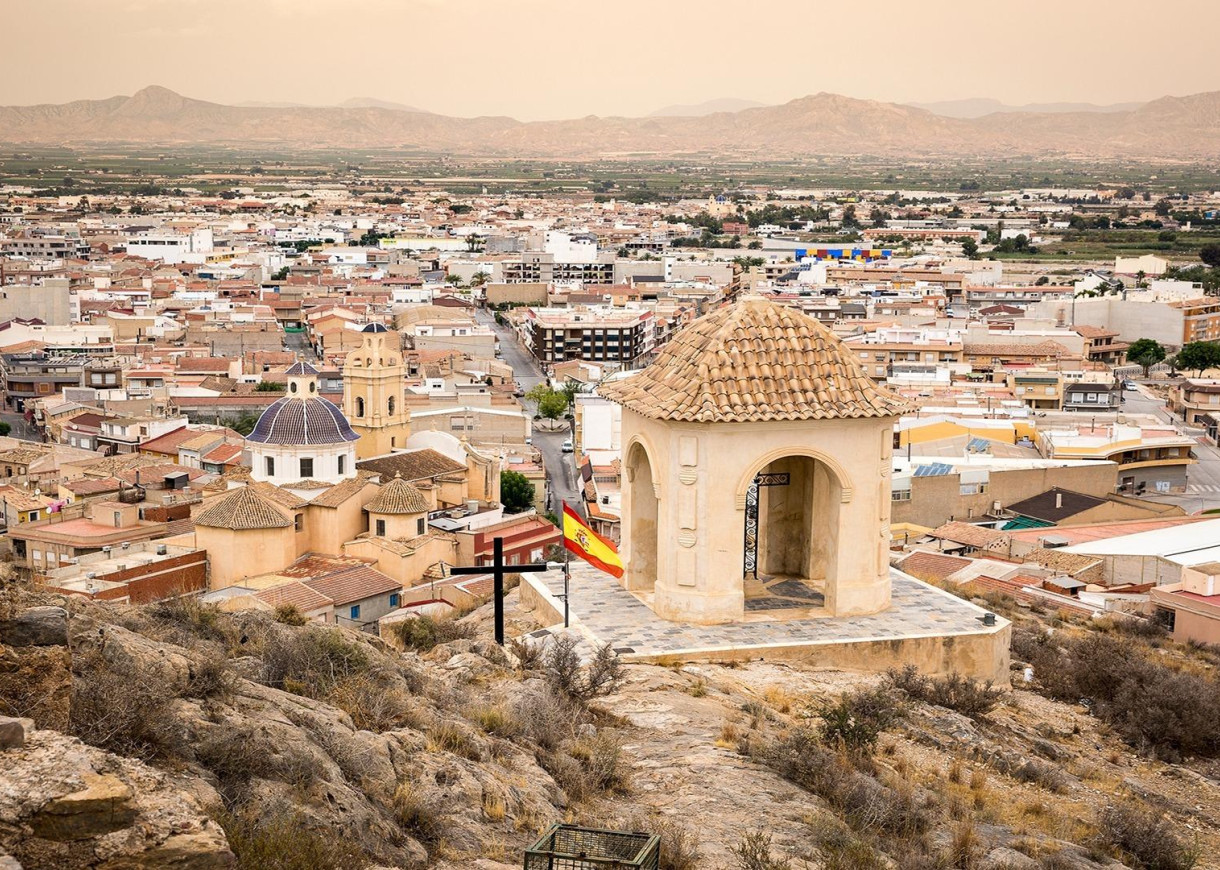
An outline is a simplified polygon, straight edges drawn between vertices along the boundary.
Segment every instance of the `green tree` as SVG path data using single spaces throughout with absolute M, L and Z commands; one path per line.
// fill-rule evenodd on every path
M 1151 367 L 1163 361 L 1167 355 L 1165 348 L 1157 341 L 1147 338 L 1142 338 L 1132 343 L 1127 353 L 1127 358 L 1130 362 L 1142 366 L 1144 377 L 1148 377 Z
M 500 499 L 507 513 L 519 513 L 533 507 L 535 494 L 535 487 L 522 473 L 511 471 L 502 471 L 500 478 Z
M 272 275 L 272 280 L 277 281 L 283 281 L 287 279 L 290 271 L 290 267 L 284 266 Z
M 1220 267 L 1220 244 L 1213 243 L 1202 246 L 1199 253 L 1200 258 L 1204 263 L 1213 268 Z
M 284 392 L 286 389 L 286 384 L 283 382 L 269 381 L 260 381 L 255 388 L 257 392 Z
M 568 409 L 568 399 L 562 392 L 554 391 L 549 391 L 537 402 L 537 412 L 541 417 L 551 420 L 557 419 L 565 414 Z
M 0 436 L 8 436 L 11 431 L 11 426 L 9 423 L 0 421 Z
M 849 228 L 854 229 L 859 227 L 859 222 L 856 215 L 856 209 L 854 205 L 849 205 L 843 210 L 841 223 L 844 228 Z
M 976 259 L 978 255 L 978 243 L 972 238 L 967 238 L 962 243 L 962 251 L 963 255 L 970 259 Z
M 1194 370 L 1200 378 L 1206 370 L 1220 366 L 1220 344 L 1213 342 L 1198 341 L 1185 344 L 1178 353 L 1175 362 L 1175 367 L 1185 370 Z

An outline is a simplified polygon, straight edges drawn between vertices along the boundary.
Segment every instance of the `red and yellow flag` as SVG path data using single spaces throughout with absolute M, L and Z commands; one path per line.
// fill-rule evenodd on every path
M 564 502 L 563 507 L 562 527 L 565 548 L 599 569 L 617 578 L 621 578 L 624 572 L 624 568 L 613 543 L 600 536 L 584 523 L 578 514 Z

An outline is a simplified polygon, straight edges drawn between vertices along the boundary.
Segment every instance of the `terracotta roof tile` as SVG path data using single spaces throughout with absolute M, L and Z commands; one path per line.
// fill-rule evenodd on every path
M 418 489 L 399 476 L 382 486 L 374 499 L 366 505 L 365 509 L 371 513 L 394 514 L 415 514 L 428 512 L 429 506 L 427 499 Z
M 600 394 L 646 417 L 687 422 L 754 422 L 898 416 L 910 408 L 905 400 L 878 387 L 862 369 L 855 355 L 823 324 L 797 311 L 760 298 L 749 298 L 706 315 L 678 332 L 653 363 L 637 375 L 599 387 Z
M 434 450 L 427 449 L 411 450 L 361 461 L 356 464 L 359 469 L 375 472 L 385 479 L 398 475 L 408 482 L 423 480 L 466 471 L 466 466 L 453 460 Z
M 199 526 L 237 530 L 286 528 L 294 523 L 252 486 L 244 486 L 231 493 L 220 497 L 194 517 L 195 526 Z

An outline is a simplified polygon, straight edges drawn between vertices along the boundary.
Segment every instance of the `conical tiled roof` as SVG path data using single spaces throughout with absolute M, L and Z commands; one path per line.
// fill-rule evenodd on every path
M 387 514 L 415 514 L 428 512 L 429 506 L 427 499 L 417 488 L 400 477 L 396 477 L 388 483 L 382 486 L 377 494 L 365 507 L 368 512 Z
M 235 530 L 285 528 L 293 523 L 267 499 L 250 486 L 243 486 L 231 493 L 220 497 L 194 517 L 194 525 Z
M 691 422 L 748 422 L 890 417 L 902 414 L 911 407 L 900 397 L 878 387 L 863 370 L 856 357 L 830 330 L 809 316 L 759 297 L 748 297 L 697 320 L 676 334 L 658 355 L 657 359 L 639 374 L 600 386 L 598 393 L 642 415 L 657 419 Z

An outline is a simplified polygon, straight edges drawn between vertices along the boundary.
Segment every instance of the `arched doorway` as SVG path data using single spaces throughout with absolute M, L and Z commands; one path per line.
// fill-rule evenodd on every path
M 659 501 L 657 497 L 652 466 L 647 452 L 641 444 L 637 443 L 630 448 L 628 456 L 628 497 L 630 505 L 630 528 L 629 533 L 630 549 L 626 556 L 626 584 L 629 591 L 652 592 L 655 588 L 658 566 L 658 523 Z
M 826 463 L 808 455 L 793 455 L 774 459 L 756 473 L 749 486 L 746 499 L 743 568 L 746 611 L 750 612 L 824 607 L 829 591 L 837 580 L 836 573 L 841 485 L 836 475 Z

